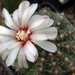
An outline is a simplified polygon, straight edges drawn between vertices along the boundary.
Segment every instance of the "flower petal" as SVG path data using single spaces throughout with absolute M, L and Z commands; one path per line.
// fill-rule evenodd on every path
M 34 31 L 41 29 L 51 26 L 53 23 L 55 21 L 49 18 L 48 19 L 44 19 L 46 20 L 40 25 L 36 28 L 32 30 L 36 30 Z
M 14 11 L 12 15 L 13 19 L 15 23 L 19 28 L 20 25 L 18 12 L 18 9 Z
M 11 38 L 13 37 L 9 36 L 0 35 L 0 42 L 5 42 L 11 40 L 13 39 Z
M 7 58 L 6 61 L 7 66 L 9 66 L 13 64 L 15 60 L 18 53 L 18 51 L 19 51 L 21 46 L 19 46 L 15 47 L 14 49 L 12 49 Z
M 22 43 L 20 42 L 13 41 L 13 43 L 9 45 L 8 49 L 10 49 L 15 48 L 15 47 L 20 45 Z
M 7 50 L 8 45 L 5 41 L 4 43 L 1 43 L 0 46 L 0 53 L 2 53 L 6 48 Z
M 36 60 L 36 57 L 31 54 L 28 50 L 26 46 L 24 46 L 24 49 L 26 57 L 28 61 L 33 62 Z
M 33 40 L 38 40 L 42 41 L 43 40 L 47 40 L 48 39 L 46 35 L 44 34 L 39 34 L 41 33 L 37 34 L 33 34 L 29 37 Z
M 36 3 L 35 3 L 31 5 L 30 8 L 30 9 L 28 13 L 28 17 L 26 18 L 30 19 L 30 18 L 33 14 L 37 8 L 38 4 Z
M 28 8 L 26 9 L 23 15 L 22 20 L 22 26 L 27 25 L 27 23 L 30 18 L 35 11 L 37 7 L 37 4 L 33 4 Z
M 23 1 L 19 6 L 19 18 L 20 22 L 21 22 L 23 15 L 24 11 L 29 7 L 30 3 L 27 1 Z
M 41 19 L 39 18 L 44 18 L 40 15 L 36 14 L 37 15 L 34 15 L 30 18 L 29 23 L 30 24 L 37 20 Z
M 16 41 L 12 40 L 11 41 L 7 41 L 0 44 L 0 49 L 1 47 L 0 52 L 0 53 L 6 49 L 10 46 Z
M 8 11 L 4 8 L 2 12 L 5 19 L 5 22 L 8 27 L 12 29 L 17 29 L 17 27 L 15 23 L 13 21 Z
M 32 40 L 33 42 L 42 48 L 50 52 L 54 52 L 52 53 L 56 52 L 57 48 L 56 45 L 48 41 L 38 41 Z
M 27 18 L 28 16 L 27 15 L 29 11 L 30 7 L 26 9 L 23 15 L 21 22 L 22 27 L 24 27 L 27 23 Z
M 26 57 L 28 61 L 33 62 L 35 61 L 35 57 L 32 55 L 26 50 L 25 51 Z
M 5 49 L 1 54 L 2 59 L 5 60 L 8 55 L 10 51 L 7 49 Z
M 46 20 L 42 18 L 42 19 L 37 20 L 30 24 L 29 28 L 32 29 L 36 28 L 37 27 L 42 24 L 42 23 Z
M 26 60 L 25 53 L 23 48 L 23 46 L 19 52 L 18 57 L 18 64 L 20 68 L 28 68 L 28 65 Z
M 37 52 L 37 50 L 35 46 L 29 41 L 26 43 L 27 50 L 33 55 L 36 56 Z
M 50 27 L 48 28 L 47 28 L 35 31 L 34 33 L 38 34 L 41 33 L 46 34 L 48 39 L 53 40 L 57 37 L 58 32 L 56 28 L 54 27 Z
M 13 36 L 15 32 L 14 31 L 9 29 L 2 26 L 0 26 L 0 35 L 6 35 Z

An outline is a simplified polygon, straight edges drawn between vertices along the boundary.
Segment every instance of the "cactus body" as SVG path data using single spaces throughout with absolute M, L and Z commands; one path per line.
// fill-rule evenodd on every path
M 52 42 L 56 44 L 58 48 L 57 52 L 55 53 L 50 53 L 38 47 L 37 47 L 39 52 L 39 56 L 37 61 L 34 63 L 30 63 L 29 61 L 28 65 L 29 63 L 29 68 L 27 69 L 23 68 L 25 69 L 19 69 L 19 73 L 20 72 L 25 75 L 64 75 L 70 71 L 74 70 L 75 68 L 75 40 L 74 42 L 75 38 L 75 30 L 73 26 L 65 17 L 58 13 L 55 13 L 50 11 L 46 12 L 40 11 L 35 13 L 43 15 L 49 15 L 51 19 L 52 18 L 54 21 L 54 22 L 53 26 L 57 27 L 58 31 L 58 37 L 53 41 Z M 17 63 L 17 59 L 15 65 L 15 67 Z

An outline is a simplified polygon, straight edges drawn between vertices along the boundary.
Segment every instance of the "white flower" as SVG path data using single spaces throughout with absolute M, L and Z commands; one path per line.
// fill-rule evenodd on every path
M 36 60 L 38 56 L 38 52 L 35 46 L 34 47 L 34 43 L 36 44 L 45 50 L 51 52 L 55 52 L 57 49 L 56 45 L 55 45 L 52 43 L 48 41 L 45 41 L 49 39 L 51 40 L 55 39 L 57 35 L 57 29 L 54 27 L 50 27 L 53 23 L 54 21 L 53 20 L 48 17 L 50 16 L 44 15 L 45 16 L 37 15 L 33 15 L 33 14 L 37 8 L 37 4 L 35 3 L 31 5 L 30 4 L 28 1 L 23 1 L 19 6 L 19 8 L 14 11 L 12 15 L 12 17 L 4 7 L 3 11 L 4 12 L 2 12 L 5 19 L 5 24 L 6 24 L 8 28 L 1 26 L 0 27 L 0 41 L 1 39 L 0 48 L 0 52 L 3 59 L 6 59 L 6 63 L 8 67 L 9 66 L 13 64 L 16 58 L 18 58 L 18 63 L 19 67 L 23 68 L 22 67 L 28 68 L 28 65 L 26 59 L 31 62 L 37 61 Z

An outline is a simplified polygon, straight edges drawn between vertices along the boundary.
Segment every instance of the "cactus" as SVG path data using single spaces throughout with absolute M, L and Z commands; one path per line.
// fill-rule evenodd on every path
M 39 56 L 36 62 L 34 63 L 30 63 L 29 61 L 28 65 L 29 63 L 29 68 L 27 69 L 23 68 L 25 69 L 18 69 L 20 70 L 18 71 L 24 75 L 64 75 L 70 71 L 74 70 L 75 68 L 75 40 L 74 42 L 75 38 L 75 33 L 74 33 L 75 31 L 74 26 L 70 23 L 72 22 L 70 22 L 62 15 L 58 13 L 56 13 L 49 11 L 45 12 L 43 11 L 40 11 L 36 12 L 37 14 L 48 15 L 54 20 L 54 22 L 53 26 L 57 27 L 58 31 L 59 31 L 58 36 L 54 41 L 51 42 L 53 42 L 57 45 L 58 49 L 56 53 L 50 53 L 38 47 L 37 47 L 39 51 Z M 17 60 L 16 60 L 14 65 L 16 66 L 13 68 L 17 69 L 19 68 L 15 65 L 17 65 Z
M 11 14 L 16 8 L 17 10 L 19 3 L 22 1 L 20 0 L 16 1 L 18 0 L 0 0 L 0 1 L 2 5 L 2 9 L 3 7 L 7 9 L 8 9 Z
M 53 42 L 57 45 L 58 49 L 56 53 L 50 53 L 37 46 L 38 52 L 39 50 L 39 56 L 36 62 L 34 63 L 32 63 L 28 62 L 29 67 L 28 69 L 22 68 L 19 69 L 17 63 L 17 58 L 14 64 L 14 67 L 13 68 L 17 71 L 18 69 L 18 72 L 22 73 L 24 75 L 65 75 L 66 73 L 75 69 L 75 33 L 74 33 L 75 31 L 74 26 L 70 23 L 72 22 L 70 22 L 62 15 L 58 13 L 55 13 L 51 11 L 46 11 L 48 12 L 40 10 L 35 13 L 43 15 L 49 15 L 51 19 L 52 18 L 54 21 L 54 22 L 53 26 L 57 27 L 58 31 L 58 35 L 56 39 L 53 41 L 51 42 Z M 9 10 L 11 11 L 10 8 Z

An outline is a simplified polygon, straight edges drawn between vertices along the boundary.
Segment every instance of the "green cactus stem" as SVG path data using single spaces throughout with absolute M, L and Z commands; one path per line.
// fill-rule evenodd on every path
M 75 68 L 75 40 L 74 42 L 75 38 L 75 30 L 72 24 L 62 15 L 58 13 L 55 13 L 50 11 L 46 12 L 42 11 L 35 12 L 38 14 L 45 15 L 49 15 L 51 19 L 52 18 L 54 21 L 54 22 L 53 26 L 57 27 L 58 31 L 59 31 L 58 33 L 58 37 L 53 41 L 51 42 L 53 42 L 57 45 L 58 49 L 56 53 L 50 53 L 46 51 L 41 49 L 42 48 L 37 47 L 39 52 L 39 55 L 38 60 L 34 63 L 30 63 L 29 61 L 28 65 L 29 63 L 29 67 L 28 69 L 22 68 L 24 69 L 19 69 L 19 73 L 20 72 L 24 75 L 64 75 L 70 71 L 73 71 Z M 15 69 L 18 69 L 18 67 L 16 68 L 15 66 Z M 16 63 L 17 65 L 17 62 Z

